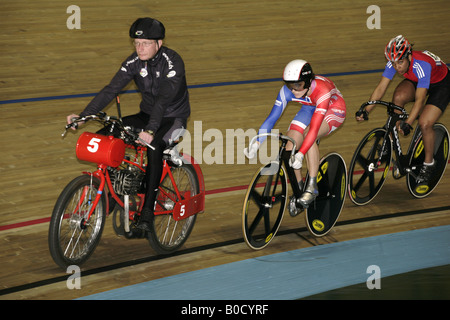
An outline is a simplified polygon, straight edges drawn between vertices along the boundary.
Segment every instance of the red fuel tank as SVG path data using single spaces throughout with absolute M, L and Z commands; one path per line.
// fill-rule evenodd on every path
M 94 133 L 84 132 L 78 139 L 76 147 L 76 155 L 79 160 L 91 162 L 98 164 L 104 164 L 111 167 L 116 167 L 121 164 L 125 154 L 125 144 L 122 139 L 115 138 L 112 136 L 106 136 Z

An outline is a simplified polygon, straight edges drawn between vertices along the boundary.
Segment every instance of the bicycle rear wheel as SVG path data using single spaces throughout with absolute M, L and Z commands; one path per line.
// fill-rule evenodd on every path
M 194 168 L 189 164 L 183 164 L 182 166 L 176 167 L 171 167 L 171 171 L 174 178 L 175 185 L 178 189 L 182 199 L 177 199 L 176 190 L 168 174 L 160 184 L 155 203 L 155 214 L 151 224 L 152 232 L 148 232 L 147 237 L 152 248 L 159 254 L 169 254 L 179 249 L 186 241 L 193 229 L 197 217 L 196 213 L 184 219 L 176 221 L 173 217 L 172 213 L 177 201 L 185 199 L 185 196 L 196 196 L 199 192 L 199 182 Z M 157 214 L 158 211 L 168 211 L 171 213 L 165 214 Z
M 418 184 L 414 176 L 418 175 L 425 159 L 425 154 L 422 137 L 420 132 L 420 137 L 413 147 L 409 161 L 409 166 L 411 169 L 413 174 L 407 174 L 407 184 L 409 192 L 416 198 L 423 198 L 427 196 L 436 188 L 444 173 L 448 162 L 449 154 L 449 134 L 445 126 L 440 123 L 436 123 L 434 126 L 435 135 L 434 160 L 436 164 L 433 175 L 428 184 Z
M 103 194 L 88 222 L 86 219 L 99 188 L 100 182 L 97 178 L 87 175 L 82 175 L 71 181 L 62 192 L 56 202 L 50 221 L 48 241 L 51 255 L 56 264 L 64 269 L 71 265 L 80 265 L 86 261 L 94 251 L 100 240 L 104 226 L 106 217 L 106 200 Z
M 347 182 L 347 171 L 344 159 L 337 153 L 330 153 L 320 160 L 317 182 L 319 193 L 314 202 L 307 208 L 305 217 L 308 228 L 311 234 L 318 237 L 324 236 L 332 229 L 339 217 L 343 207 L 345 199 Z
M 247 190 L 245 197 L 242 216 L 242 228 L 245 241 L 249 247 L 255 250 L 262 249 L 267 246 L 276 234 L 281 223 L 286 205 L 287 195 L 287 182 L 285 170 L 279 161 L 273 161 L 259 169 L 254 176 Z
M 348 191 L 351 201 L 358 205 L 364 205 L 370 202 L 380 191 L 385 181 L 391 164 L 392 148 L 392 144 L 390 138 L 385 140 L 386 129 L 382 128 L 377 128 L 369 132 L 361 141 L 356 149 L 349 166 L 348 175 Z M 387 146 L 382 151 L 382 147 L 385 141 Z M 382 152 L 383 154 L 380 161 L 378 161 Z

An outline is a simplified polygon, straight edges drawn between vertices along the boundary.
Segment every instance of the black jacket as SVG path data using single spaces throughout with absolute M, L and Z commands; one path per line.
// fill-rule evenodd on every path
M 154 58 L 147 61 L 143 61 L 139 59 L 136 52 L 131 55 L 123 62 L 121 67 L 108 85 L 104 87 L 88 105 L 80 115 L 81 116 L 96 114 L 108 105 L 123 88 L 133 79 L 142 95 L 142 100 L 140 104 L 141 111 L 149 115 L 150 119 L 145 129 L 157 132 L 163 117 L 170 117 L 187 119 L 190 114 L 190 107 L 185 72 L 184 63 L 181 57 L 174 51 L 166 47 L 162 46 Z

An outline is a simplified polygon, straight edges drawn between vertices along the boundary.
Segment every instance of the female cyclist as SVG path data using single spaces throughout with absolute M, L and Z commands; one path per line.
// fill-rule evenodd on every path
M 314 143 L 320 138 L 328 135 L 336 129 L 344 122 L 346 113 L 346 106 L 342 95 L 333 82 L 325 77 L 315 75 L 310 65 L 306 60 L 292 60 L 286 65 L 283 75 L 284 84 L 280 91 L 269 115 L 259 129 L 259 133 L 270 132 L 290 101 L 301 103 L 301 108 L 290 124 L 287 135 L 295 140 L 296 145 L 300 147 L 295 156 L 295 161 L 291 165 L 295 170 L 297 180 L 301 185 L 303 182 L 300 169 L 305 155 L 306 155 L 310 177 L 307 183 L 305 191 L 298 200 L 305 208 L 318 196 L 317 177 L 320 158 L 318 144 Z M 255 157 L 256 153 L 264 139 L 262 138 L 244 150 L 244 154 L 250 159 Z M 289 157 L 292 143 L 288 143 L 283 157 Z

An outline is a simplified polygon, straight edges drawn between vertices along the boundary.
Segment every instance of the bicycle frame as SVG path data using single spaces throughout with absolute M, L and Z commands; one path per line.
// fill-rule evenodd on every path
M 394 152 L 397 160 L 398 160 L 398 167 L 400 171 L 401 175 L 405 175 L 407 173 L 411 174 L 414 179 L 417 176 L 411 171 L 415 168 L 409 168 L 408 161 L 414 146 L 421 136 L 419 126 L 416 126 L 414 132 L 410 141 L 407 153 L 403 154 L 399 139 L 398 131 L 395 125 L 391 130 L 394 136 L 393 143 L 394 141 L 393 148 Z
M 382 146 L 382 150 L 385 150 L 388 137 L 392 143 L 393 141 L 393 149 L 395 156 L 398 161 L 398 165 L 401 175 L 405 175 L 407 173 L 413 174 L 414 178 L 416 177 L 411 171 L 406 162 L 409 157 L 413 147 L 420 137 L 420 131 L 417 125 L 415 129 L 409 144 L 408 151 L 406 154 L 403 154 L 402 147 L 400 142 L 399 135 L 396 125 L 397 121 L 406 119 L 408 115 L 405 109 L 398 106 L 390 102 L 381 101 L 380 99 L 375 101 L 369 101 L 363 104 L 360 108 L 360 110 L 364 110 L 367 105 L 374 104 L 378 104 L 386 106 L 387 110 L 388 118 L 385 125 L 386 133 L 384 137 L 384 141 Z M 381 162 L 382 152 L 380 152 L 380 157 L 377 162 L 377 167 Z M 395 112 L 396 110 L 401 112 L 400 114 Z
M 181 194 L 171 171 L 171 167 L 166 159 L 163 160 L 163 170 L 160 183 L 168 176 L 175 189 L 174 191 L 175 197 L 159 187 L 159 191 L 172 200 L 175 204 L 174 210 L 163 210 L 161 211 L 155 210 L 154 215 L 162 215 L 172 213 L 175 221 L 187 218 L 190 216 L 204 211 L 205 197 L 205 192 L 203 175 L 199 166 L 191 156 L 183 155 L 183 158 L 193 165 L 199 179 L 200 188 L 200 192 L 196 195 L 192 197 L 188 194 Z M 90 209 L 87 217 L 85 218 L 84 223 L 89 220 L 103 194 L 106 185 L 108 186 L 108 190 L 116 202 L 123 208 L 127 208 L 127 202 L 121 200 L 114 190 L 109 173 L 105 164 L 98 164 L 96 172 L 83 172 L 83 173 L 99 179 L 100 183 L 99 189 Z M 147 148 L 138 146 L 136 152 L 135 161 L 124 158 L 122 162 L 138 167 L 141 171 L 145 172 L 144 163 L 144 158 Z M 137 194 L 141 200 L 137 212 L 143 208 L 145 194 Z M 127 211 L 125 215 L 130 220 L 134 220 L 136 211 Z M 134 146 L 126 145 L 126 149 L 132 149 Z M 109 212 L 109 201 L 107 201 L 107 212 Z
M 396 121 L 403 119 L 400 115 L 395 113 L 391 110 L 388 109 L 388 118 L 385 125 L 386 133 L 384 137 L 384 141 L 382 146 L 382 150 L 386 149 L 387 138 L 393 143 L 393 150 L 395 154 L 397 161 L 398 159 L 402 169 L 403 167 L 403 154 L 402 147 L 400 142 L 399 135 L 396 125 Z M 381 163 L 380 159 L 383 155 L 381 151 L 380 157 L 377 163 Z
M 288 175 L 289 181 L 293 190 L 295 197 L 300 197 L 302 191 L 299 186 L 297 179 L 295 175 L 294 169 L 290 166 L 288 158 L 283 159 L 282 155 L 284 150 L 286 149 L 287 142 L 290 141 L 293 145 L 291 152 L 291 161 L 294 161 L 294 157 L 296 152 L 296 143 L 294 139 L 288 136 L 280 134 L 268 133 L 262 133 L 253 137 L 249 144 L 252 145 L 259 137 L 268 136 L 274 137 L 281 140 L 281 144 L 278 155 L 278 162 L 281 158 L 284 162 L 285 168 Z

